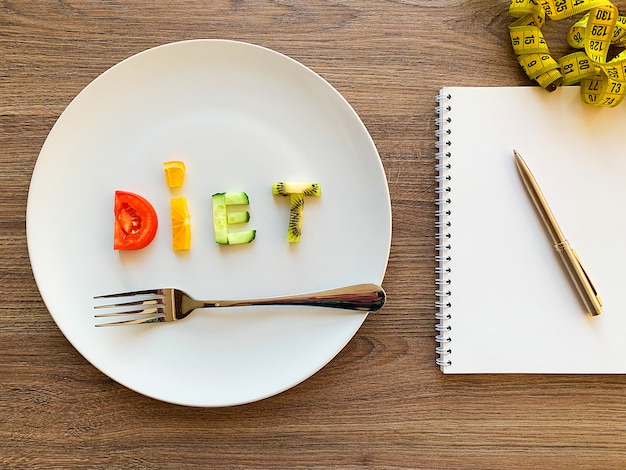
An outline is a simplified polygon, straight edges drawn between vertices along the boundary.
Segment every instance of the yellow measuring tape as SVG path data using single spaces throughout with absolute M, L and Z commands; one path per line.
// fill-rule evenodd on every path
M 560 85 L 580 84 L 583 102 L 597 106 L 610 107 L 616 106 L 626 97 L 626 49 L 613 57 L 609 58 L 610 45 L 626 47 L 626 17 L 620 16 L 617 8 L 609 0 L 511 0 L 509 14 L 517 19 L 509 27 L 512 46 L 519 62 L 526 74 L 546 90 L 553 91 Z M 557 60 L 552 57 L 542 32 L 546 17 L 552 20 L 560 20 L 582 13 L 586 13 L 569 30 L 567 40 L 571 47 L 582 50 L 567 55 Z

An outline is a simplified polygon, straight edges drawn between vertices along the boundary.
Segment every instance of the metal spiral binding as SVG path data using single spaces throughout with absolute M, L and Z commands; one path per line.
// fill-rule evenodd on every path
M 437 358 L 435 363 L 443 368 L 452 364 L 450 356 L 452 352 L 450 347 L 451 339 L 450 333 L 452 329 L 451 323 L 452 317 L 448 310 L 451 305 L 450 298 L 452 294 L 450 289 L 451 279 L 451 269 L 449 264 L 452 260 L 451 254 L 450 233 L 451 223 L 450 219 L 451 213 L 450 205 L 452 201 L 449 195 L 451 191 L 450 183 L 451 179 L 450 172 L 452 168 L 450 161 L 451 154 L 450 150 L 451 144 L 450 136 L 452 131 L 449 126 L 452 121 L 450 114 L 452 110 L 450 103 L 452 96 L 442 91 L 436 98 L 437 104 L 436 134 L 438 138 L 435 170 L 437 171 L 436 180 L 437 184 L 436 191 L 437 197 L 435 203 L 437 207 L 436 212 L 437 243 L 435 247 L 437 252 L 435 259 L 437 266 L 435 270 L 437 275 L 435 294 L 437 298 L 435 305 L 438 310 L 434 317 L 438 320 L 436 327 L 437 334 L 435 339 L 439 345 L 436 349 Z

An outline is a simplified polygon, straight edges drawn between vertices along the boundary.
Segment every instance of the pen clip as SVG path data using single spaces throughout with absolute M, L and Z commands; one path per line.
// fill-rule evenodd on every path
M 602 300 L 597 291 L 578 255 L 575 250 L 571 249 L 572 253 L 577 262 L 589 285 L 592 290 L 594 295 L 598 302 L 601 307 L 603 304 Z

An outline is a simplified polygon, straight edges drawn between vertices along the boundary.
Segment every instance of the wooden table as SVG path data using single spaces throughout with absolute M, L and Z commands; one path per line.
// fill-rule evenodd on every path
M 529 85 L 511 53 L 508 37 L 508 1 L 453 2 L 408 0 L 239 0 L 147 2 L 136 0 L 112 2 L 85 0 L 35 2 L 16 0 L 0 2 L 0 179 L 0 258 L 2 280 L 0 326 L 0 468 L 9 468 L 425 468 L 621 468 L 626 462 L 626 376 L 443 375 L 435 364 L 434 210 L 435 96 L 442 85 Z M 95 77 L 126 57 L 160 44 L 191 38 L 225 38 L 252 42 L 289 55 L 321 74 L 345 96 L 366 124 L 381 155 L 390 187 L 394 225 L 390 259 L 384 285 L 390 298 L 382 314 L 370 316 L 354 338 L 333 361 L 305 382 L 279 395 L 255 403 L 229 408 L 201 409 L 170 405 L 134 393 L 106 377 L 80 356 L 59 331 L 40 298 L 29 264 L 25 230 L 26 201 L 31 174 L 45 137 L 64 108 Z M 551 41 L 564 43 L 565 25 L 549 25 Z

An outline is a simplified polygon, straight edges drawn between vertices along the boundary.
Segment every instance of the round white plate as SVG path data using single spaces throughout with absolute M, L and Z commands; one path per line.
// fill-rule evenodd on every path
M 85 88 L 60 116 L 43 146 L 32 176 L 27 209 L 27 239 L 33 272 L 45 304 L 64 335 L 85 358 L 109 377 L 140 393 L 164 401 L 193 406 L 227 406 L 255 401 L 282 392 L 311 376 L 335 356 L 353 336 L 367 316 L 361 313 L 309 308 L 245 308 L 199 311 L 180 322 L 125 327 L 95 328 L 94 295 L 146 288 L 179 287 L 198 298 L 248 298 L 318 290 L 362 282 L 381 283 L 387 266 L 391 237 L 391 209 L 386 177 L 375 145 L 357 114 L 335 89 L 310 69 L 277 52 L 249 44 L 219 40 L 194 40 L 165 45 L 137 54 L 109 69 Z M 153 204 L 159 216 L 159 229 L 153 242 L 143 250 L 124 252 L 113 251 L 113 202 L 116 189 L 139 193 Z M 257 238 L 248 245 L 220 246 L 213 241 L 211 194 L 226 191 L 247 191 L 251 221 L 239 229 L 257 229 Z M 302 240 L 296 244 L 287 243 L 288 199 L 271 195 L 273 181 L 320 181 L 323 195 L 306 199 Z M 192 219 L 192 248 L 187 252 L 175 254 L 171 248 L 170 197 L 187 196 Z M 162 162 L 175 159 L 183 160 L 188 170 L 183 188 L 173 191 L 166 186 Z

